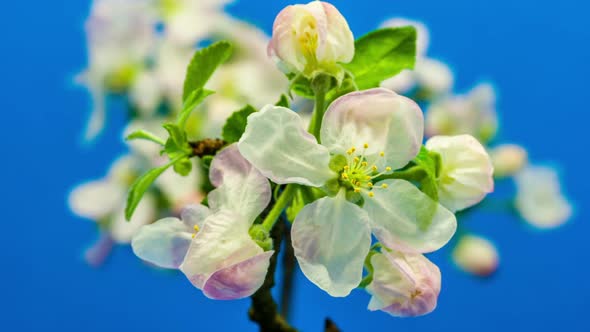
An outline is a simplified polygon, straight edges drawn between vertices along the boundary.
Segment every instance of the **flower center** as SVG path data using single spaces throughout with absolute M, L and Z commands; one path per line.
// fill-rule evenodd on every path
M 370 144 L 364 143 L 362 152 L 359 155 L 355 147 L 351 147 L 346 153 L 348 162 L 343 169 L 340 176 L 341 180 L 350 185 L 356 193 L 364 192 L 370 197 L 374 197 L 373 189 L 384 189 L 388 187 L 387 184 L 375 185 L 374 180 L 378 177 L 392 172 L 392 168 L 388 166 L 380 170 L 377 164 L 379 160 L 385 156 L 385 152 L 380 152 L 378 156 L 370 160 L 365 154 Z

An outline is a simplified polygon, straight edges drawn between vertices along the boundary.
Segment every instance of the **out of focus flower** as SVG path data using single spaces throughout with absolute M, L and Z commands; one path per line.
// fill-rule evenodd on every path
M 94 0 L 90 16 L 86 24 L 86 30 L 88 38 L 88 45 L 89 63 L 88 68 L 78 77 L 78 81 L 89 89 L 92 95 L 94 108 L 88 126 L 86 134 L 86 139 L 92 139 L 103 129 L 105 117 L 105 96 L 108 91 L 124 91 L 130 86 L 147 59 L 155 42 L 153 27 L 156 19 L 149 0 L 120 1 L 116 0 Z
M 428 150 L 436 152 L 441 156 L 441 165 L 438 189 L 440 202 L 446 207 L 453 212 L 461 210 L 479 203 L 488 193 L 492 192 L 494 187 L 493 176 L 493 167 L 489 156 L 483 146 L 473 137 L 469 135 L 460 135 L 456 136 L 435 136 L 429 139 L 425 145 Z
M 325 197 L 305 206 L 296 217 L 292 229 L 293 246 L 302 271 L 310 280 L 333 296 L 345 296 L 358 285 L 362 276 L 363 263 L 371 242 L 371 230 L 380 241 L 389 247 L 408 252 L 420 253 L 433 251 L 443 246 L 454 234 L 457 220 L 450 211 L 432 200 L 409 182 L 397 179 L 373 183 L 376 178 L 404 166 L 415 157 L 421 146 L 423 126 L 422 112 L 414 102 L 389 90 L 378 88 L 345 95 L 333 102 L 326 112 L 322 124 L 320 145 L 302 126 L 302 121 L 298 114 L 286 108 L 269 106 L 249 116 L 245 132 L 238 144 L 241 153 L 268 178 L 279 184 L 295 183 L 317 187 L 324 186 L 329 181 L 338 180 L 339 192 L 335 197 Z M 363 208 L 346 200 L 345 191 L 356 194 L 365 199 Z M 342 160 L 342 164 L 338 169 L 330 168 L 330 159 Z
M 210 174 L 211 183 L 217 187 L 208 196 L 209 207 L 202 205 L 191 205 L 183 211 L 181 219 L 173 218 L 162 219 L 150 225 L 144 226 L 132 242 L 133 249 L 137 256 L 151 263 L 166 268 L 178 268 L 184 273 L 194 286 L 202 290 L 206 296 L 215 299 L 235 299 L 250 296 L 262 285 L 269 265 L 269 260 L 274 251 L 265 251 L 249 236 L 249 229 L 255 219 L 270 202 L 271 190 L 267 179 L 249 164 L 239 153 L 238 148 L 234 145 L 226 148 L 217 154 L 211 163 Z
M 499 256 L 496 248 L 493 243 L 482 237 L 473 235 L 464 235 L 459 240 L 452 253 L 453 262 L 462 270 L 473 275 L 485 277 L 494 273 L 497 269 L 499 262 Z
M 524 167 L 528 163 L 527 151 L 521 146 L 514 144 L 502 144 L 491 149 L 490 154 L 494 168 L 494 176 L 499 178 L 513 175 Z
M 412 26 L 417 30 L 416 50 L 416 62 L 413 70 L 404 70 L 399 74 L 383 82 L 382 86 L 402 94 L 407 93 L 416 88 L 417 88 L 423 97 L 431 98 L 435 98 L 443 95 L 450 91 L 453 85 L 454 81 L 453 73 L 447 65 L 440 61 L 427 57 L 426 53 L 428 48 L 430 36 L 427 28 L 423 23 L 402 18 L 393 18 L 383 23 L 381 27 L 394 27 Z
M 373 281 L 365 288 L 372 296 L 368 308 L 372 311 L 381 310 L 397 317 L 412 317 L 424 315 L 434 311 L 441 288 L 441 275 L 438 267 L 421 254 L 406 254 L 394 251 L 384 250 L 380 253 L 374 254 L 371 258 L 371 264 L 373 268 Z
M 535 166 L 528 166 L 515 175 L 517 187 L 516 208 L 524 220 L 533 226 L 544 229 L 557 227 L 565 223 L 572 216 L 572 206 L 564 196 L 561 191 L 560 184 L 557 172 L 549 167 Z
M 179 46 L 186 47 L 194 47 L 198 42 L 211 36 L 219 22 L 225 20 L 226 16 L 223 12 L 223 6 L 232 0 L 164 0 L 159 1 L 160 5 L 159 9 L 163 19 L 164 26 L 164 32 L 167 38 Z
M 310 78 L 319 72 L 326 72 L 330 74 L 337 75 L 340 70 L 336 63 L 348 63 L 354 58 L 354 37 L 345 19 L 337 9 L 329 3 L 318 1 L 313 1 L 305 5 L 292 5 L 285 8 L 279 13 L 274 22 L 272 38 L 268 48 L 269 56 L 274 57 L 279 61 L 279 68 L 288 73 L 301 73 L 305 76 Z
M 426 136 L 443 135 L 455 135 L 468 134 L 473 136 L 485 144 L 495 136 L 497 129 L 497 118 L 495 106 L 495 93 L 492 86 L 488 84 L 479 84 L 466 95 L 451 96 L 434 102 L 429 108 L 426 114 Z

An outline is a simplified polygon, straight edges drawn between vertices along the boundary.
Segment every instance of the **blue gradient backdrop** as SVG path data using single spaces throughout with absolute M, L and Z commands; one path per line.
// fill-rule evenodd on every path
M 456 72 L 457 91 L 463 91 L 484 78 L 494 81 L 500 92 L 499 109 L 502 116 L 502 137 L 527 145 L 535 162 L 552 161 L 562 166 L 566 190 L 577 206 L 577 215 L 566 227 L 552 232 L 535 232 L 510 218 L 493 214 L 470 221 L 469 227 L 494 239 L 502 254 L 501 271 L 492 279 L 483 282 L 455 271 L 445 252 L 434 256 L 443 273 L 443 289 L 436 312 L 418 319 L 398 319 L 365 310 L 369 297 L 360 290 L 345 299 L 330 298 L 299 275 L 293 321 L 304 331 L 319 331 L 325 316 L 333 318 L 345 331 L 389 330 L 394 331 L 590 331 L 587 312 L 590 301 L 589 267 L 588 180 L 588 78 L 590 74 L 590 27 L 587 16 L 590 7 L 587 2 L 572 0 L 550 1 L 530 0 L 335 1 L 358 37 L 391 15 L 401 15 L 425 21 L 432 31 L 429 54 L 450 63 Z M 83 147 L 79 139 L 88 114 L 89 96 L 70 82 L 74 74 L 85 66 L 85 39 L 82 26 L 89 9 L 89 1 L 4 1 L 0 22 L 0 107 L 2 114 L 2 198 L 0 331 L 254 331 L 256 327 L 247 321 L 246 311 L 250 301 L 221 302 L 209 301 L 181 276 L 149 270 L 126 249 L 118 248 L 104 269 L 96 270 L 84 265 L 80 253 L 96 236 L 92 223 L 71 216 L 65 203 L 66 194 L 76 182 L 102 176 L 113 158 L 125 151 L 119 135 L 124 119 L 119 115 L 113 116 L 105 134 L 93 146 Z M 269 30 L 275 15 L 288 1 L 249 1 L 232 5 L 229 11 Z

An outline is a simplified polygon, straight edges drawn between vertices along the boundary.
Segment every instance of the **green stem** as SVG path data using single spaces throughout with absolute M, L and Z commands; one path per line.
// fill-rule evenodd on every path
M 325 100 L 326 94 L 323 89 L 319 89 L 315 93 L 315 107 L 312 120 L 310 124 L 309 132 L 313 134 L 320 143 L 320 131 L 323 117 L 325 109 Z
M 284 190 L 276 201 L 273 207 L 268 214 L 262 223 L 262 225 L 266 230 L 270 232 L 283 211 L 287 205 L 292 199 L 297 187 L 295 184 L 288 184 Z

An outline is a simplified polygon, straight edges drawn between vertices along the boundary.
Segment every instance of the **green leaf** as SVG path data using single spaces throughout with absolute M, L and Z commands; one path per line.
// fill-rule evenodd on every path
M 288 97 L 284 94 L 282 94 L 279 100 L 275 105 L 276 106 L 278 106 L 288 108 L 290 107 L 290 105 Z
M 391 28 L 386 28 L 374 31 L 358 39 L 355 43 L 355 57 L 351 62 L 342 66 L 354 75 L 356 84 L 358 89 L 362 90 L 379 86 L 382 81 L 392 77 L 405 69 L 413 69 L 416 58 L 416 31 L 414 27 L 409 26 L 405 27 Z
M 248 105 L 240 110 L 233 113 L 227 120 L 222 130 L 222 136 L 225 141 L 229 144 L 233 143 L 238 141 L 244 132 L 247 124 L 247 120 L 248 116 L 257 111 L 253 106 Z
M 175 124 L 173 123 L 165 123 L 167 124 L 163 124 L 164 129 L 166 129 L 169 134 L 169 138 L 173 141 L 172 142 L 178 146 L 182 146 L 187 141 L 186 139 L 186 135 L 182 129 Z
M 184 129 L 187 120 L 192 112 L 198 105 L 202 103 L 205 98 L 214 93 L 214 91 L 204 89 L 200 88 L 195 90 L 191 92 L 184 104 L 183 108 L 179 114 L 177 123 L 180 128 Z
M 141 199 L 151 184 L 165 171 L 171 166 L 176 163 L 177 160 L 175 160 L 163 166 L 156 168 L 152 169 L 138 178 L 131 186 L 128 194 L 126 207 L 125 210 L 125 217 L 128 222 L 130 220 L 135 210 Z
M 126 137 L 126 140 L 130 140 L 141 139 L 150 141 L 159 144 L 163 146 L 165 145 L 165 141 L 161 138 L 154 134 L 148 131 L 142 130 L 138 130 L 133 132 Z
M 183 101 L 186 101 L 193 91 L 198 89 L 202 89 L 217 68 L 219 66 L 229 59 L 232 54 L 232 45 L 226 41 L 220 41 L 211 45 L 196 52 L 193 57 L 188 67 L 184 83 L 183 94 Z

